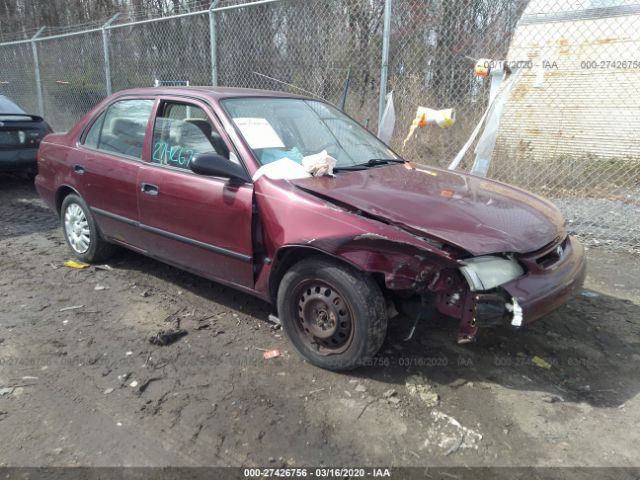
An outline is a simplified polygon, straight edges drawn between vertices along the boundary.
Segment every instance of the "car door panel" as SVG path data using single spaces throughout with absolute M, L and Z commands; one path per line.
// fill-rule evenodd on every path
M 84 173 L 75 175 L 81 175 L 83 180 L 85 201 L 89 205 L 103 235 L 117 240 L 128 245 L 144 250 L 140 230 L 137 225 L 139 219 L 138 214 L 138 202 L 137 181 L 140 162 L 100 152 L 85 152 L 83 165 Z
M 223 278 L 232 283 L 247 286 L 253 286 L 251 231 L 252 189 L 248 186 L 232 186 L 221 180 L 203 177 L 156 166 L 143 165 L 139 175 L 140 182 L 157 187 L 157 193 L 148 193 L 138 189 L 141 223 L 142 229 L 149 234 L 149 248 L 153 255 L 189 269 L 194 272 L 209 278 Z
M 225 179 L 196 175 L 188 169 L 188 161 L 194 153 L 193 144 L 180 144 L 180 133 L 186 133 L 191 143 L 197 135 L 211 135 L 211 131 L 190 116 L 196 109 L 206 115 L 214 130 L 219 129 L 206 105 L 200 102 L 167 98 L 162 101 L 183 107 L 189 105 L 181 121 L 182 132 L 173 132 L 168 118 L 161 117 L 159 105 L 156 119 L 158 127 L 157 149 L 152 146 L 149 160 L 140 167 L 137 190 L 141 229 L 147 237 L 146 245 L 152 255 L 206 277 L 250 289 L 254 287 L 253 269 L 252 232 L 253 190 L 250 184 L 233 184 Z

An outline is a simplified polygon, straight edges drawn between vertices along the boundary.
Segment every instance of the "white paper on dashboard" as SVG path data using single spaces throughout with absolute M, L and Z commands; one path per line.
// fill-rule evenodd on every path
M 252 178 L 254 182 L 264 175 L 272 179 L 286 179 L 286 180 L 310 177 L 311 176 L 302 165 L 286 157 L 262 166 L 256 171 Z
M 239 117 L 234 120 L 251 149 L 280 148 L 284 148 L 283 142 L 266 118 Z

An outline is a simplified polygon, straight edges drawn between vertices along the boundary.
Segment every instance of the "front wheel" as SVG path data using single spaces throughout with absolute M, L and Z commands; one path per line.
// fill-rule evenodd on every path
M 97 263 L 106 260 L 113 252 L 115 247 L 102 239 L 98 230 L 94 219 L 88 207 L 82 198 L 75 194 L 70 194 L 65 197 L 61 207 L 61 221 L 66 242 L 79 260 L 90 263 Z
M 379 287 L 372 278 L 347 265 L 320 257 L 313 257 L 295 264 L 284 276 L 278 290 L 277 305 L 284 332 L 300 353 L 312 364 L 330 370 L 348 370 L 366 364 L 379 350 L 386 336 L 387 318 L 384 298 Z

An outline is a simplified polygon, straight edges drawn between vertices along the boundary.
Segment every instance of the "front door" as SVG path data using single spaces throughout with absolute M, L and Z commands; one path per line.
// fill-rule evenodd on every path
M 153 125 L 151 159 L 141 166 L 138 177 L 138 191 L 141 228 L 149 234 L 148 250 L 152 255 L 206 277 L 253 289 L 252 227 L 252 184 L 235 184 L 221 178 L 196 175 L 190 169 L 190 162 L 194 155 L 205 153 L 217 153 L 232 161 L 236 156 L 230 152 L 230 146 L 206 105 L 197 101 L 163 98 L 159 103 Z

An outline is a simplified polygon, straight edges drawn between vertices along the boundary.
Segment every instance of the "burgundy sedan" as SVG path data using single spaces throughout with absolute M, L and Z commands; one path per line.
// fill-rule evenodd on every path
M 65 237 L 76 258 L 88 262 L 104 262 L 117 244 L 251 294 L 270 302 L 290 341 L 312 364 L 331 369 L 349 369 L 369 362 L 383 344 L 389 319 L 398 309 L 417 321 L 439 313 L 458 321 L 458 342 L 471 342 L 481 327 L 500 323 L 519 327 L 557 309 L 583 282 L 585 275 L 584 247 L 567 233 L 563 217 L 551 203 L 526 191 L 487 179 L 435 168 L 423 168 L 405 161 L 355 121 L 323 101 L 277 92 L 205 87 L 180 88 L 147 88 L 119 92 L 100 103 L 67 133 L 47 135 L 39 150 L 36 186 L 41 196 L 60 217 Z

